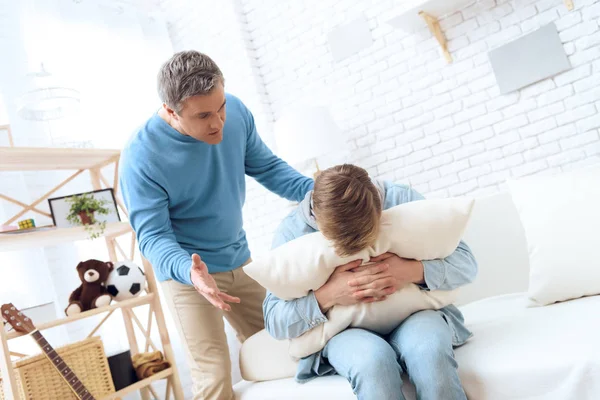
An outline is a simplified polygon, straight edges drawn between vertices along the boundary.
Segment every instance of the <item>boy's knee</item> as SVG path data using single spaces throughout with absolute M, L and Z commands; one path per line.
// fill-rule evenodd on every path
M 399 366 L 396 353 L 386 342 L 386 346 L 380 346 L 366 350 L 361 350 L 361 356 L 356 358 L 356 362 L 353 367 L 353 375 L 361 377 L 365 379 L 373 379 L 376 381 L 382 378 L 383 375 L 395 372 L 399 374 Z
M 390 342 L 399 352 L 404 360 L 409 359 L 415 359 L 432 358 L 442 353 L 446 355 L 448 351 L 452 351 L 452 332 L 443 317 L 436 311 L 427 310 L 414 314 L 391 334 Z
M 454 359 L 453 351 L 451 343 L 446 338 L 434 336 L 428 338 L 419 343 L 415 343 L 412 347 L 406 348 L 402 355 L 403 360 L 409 370 L 418 371 L 443 371 L 449 368 L 451 369 L 456 368 L 456 363 Z
M 437 355 L 442 354 L 446 354 L 452 350 L 452 341 L 447 332 L 434 332 L 426 337 L 421 337 L 421 341 L 414 341 L 411 346 L 405 349 L 405 352 L 414 357 L 421 358 L 433 358 Z

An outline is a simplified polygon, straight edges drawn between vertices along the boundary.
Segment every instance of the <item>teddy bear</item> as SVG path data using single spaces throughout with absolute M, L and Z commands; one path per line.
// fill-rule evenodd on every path
M 69 298 L 69 304 L 65 311 L 66 316 L 70 316 L 92 309 L 109 305 L 112 299 L 105 285 L 110 273 L 114 267 L 113 262 L 104 262 L 92 259 L 78 263 L 76 269 L 82 283 L 76 290 L 72 292 Z

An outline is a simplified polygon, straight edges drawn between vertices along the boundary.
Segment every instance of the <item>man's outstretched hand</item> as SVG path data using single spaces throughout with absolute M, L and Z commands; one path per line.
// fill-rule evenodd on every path
M 235 303 L 240 303 L 240 299 L 229 295 L 220 291 L 213 277 L 209 273 L 206 264 L 203 262 L 198 254 L 193 254 L 192 257 L 191 280 L 196 290 L 208 300 L 211 304 L 220 309 L 226 311 L 231 311 L 231 306 L 225 302 Z

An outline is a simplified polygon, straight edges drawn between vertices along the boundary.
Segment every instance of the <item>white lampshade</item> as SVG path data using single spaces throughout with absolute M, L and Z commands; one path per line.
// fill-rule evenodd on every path
M 65 85 L 45 69 L 43 64 L 41 64 L 39 70 L 27 74 L 28 78 L 26 82 L 27 88 L 25 92 L 21 97 L 18 109 L 18 113 L 23 119 L 37 121 L 49 121 L 64 118 L 75 114 L 79 111 L 80 103 L 80 93 L 76 90 Z
M 297 165 L 308 160 L 315 159 L 325 154 L 342 151 L 345 147 L 345 142 L 341 130 L 335 123 L 326 107 L 318 106 L 301 106 L 290 110 L 282 115 L 274 125 L 274 133 L 277 150 L 277 155 L 292 165 Z

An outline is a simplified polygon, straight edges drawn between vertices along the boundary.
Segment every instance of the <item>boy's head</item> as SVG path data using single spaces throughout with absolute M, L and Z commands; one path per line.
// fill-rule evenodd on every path
M 369 177 L 367 171 L 354 165 L 345 164 L 336 166 L 320 172 L 315 181 L 313 196 L 313 211 L 320 230 L 327 239 L 333 242 L 336 252 L 341 256 L 347 256 L 355 254 L 374 243 L 377 237 L 382 209 L 380 193 Z

